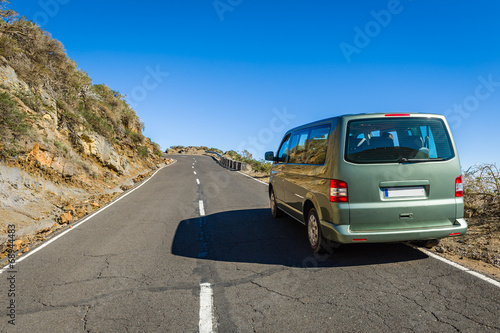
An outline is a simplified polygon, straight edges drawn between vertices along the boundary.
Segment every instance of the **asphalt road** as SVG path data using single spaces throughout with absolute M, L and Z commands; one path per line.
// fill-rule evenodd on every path
M 241 174 L 218 166 L 211 158 L 203 156 L 175 156 L 178 162 L 161 170 L 147 183 L 15 266 L 15 326 L 8 323 L 10 276 L 6 271 L 0 275 L 1 309 L 0 331 L 6 332 L 193 332 L 208 330 L 223 332 L 483 332 L 500 331 L 500 288 L 492 285 L 403 244 L 383 244 L 346 246 L 327 256 L 313 256 L 307 244 L 305 227 L 287 217 L 273 221 L 268 207 L 267 186 Z M 209 294 L 200 293 L 202 283 L 213 296 L 213 304 Z

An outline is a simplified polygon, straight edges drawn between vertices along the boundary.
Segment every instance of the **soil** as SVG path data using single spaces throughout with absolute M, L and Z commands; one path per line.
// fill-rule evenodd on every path
M 478 271 L 500 282 L 500 216 L 483 216 L 481 217 L 473 217 L 466 219 L 468 224 L 468 232 L 463 236 L 441 239 L 439 244 L 430 250 L 431 251 L 473 270 Z

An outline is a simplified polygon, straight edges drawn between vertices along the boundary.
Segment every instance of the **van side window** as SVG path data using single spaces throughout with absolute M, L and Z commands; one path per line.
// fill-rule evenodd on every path
M 288 154 L 287 156 L 290 139 L 290 134 L 284 138 L 284 139 L 278 151 L 277 158 L 278 156 L 278 163 L 285 163 L 287 162 Z
M 327 144 L 328 138 L 330 131 L 330 126 L 324 126 L 311 129 L 308 140 L 307 141 L 306 164 L 312 164 L 321 165 L 325 163 L 327 150 Z
M 289 163 L 296 163 L 301 164 L 305 163 L 306 159 L 306 146 L 309 130 L 305 130 L 298 132 L 294 133 L 291 138 L 290 149 Z

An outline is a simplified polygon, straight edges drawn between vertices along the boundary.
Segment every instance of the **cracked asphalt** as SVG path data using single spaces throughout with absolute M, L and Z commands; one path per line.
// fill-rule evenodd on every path
M 210 282 L 213 288 L 215 331 L 222 332 L 483 332 L 500 331 L 500 289 L 403 244 L 368 244 L 342 247 L 325 256 L 313 255 L 307 244 L 305 227 L 287 217 L 273 221 L 268 207 L 267 186 L 238 173 L 218 166 L 211 158 L 204 156 L 173 156 L 178 162 L 160 171 L 146 184 L 75 229 L 16 265 L 16 326 L 10 325 L 6 316 L 8 283 L 6 273 L 1 275 L 0 288 L 3 312 L 0 327 L 1 332 L 198 332 L 200 282 Z M 200 216 L 199 200 L 203 201 L 206 216 Z

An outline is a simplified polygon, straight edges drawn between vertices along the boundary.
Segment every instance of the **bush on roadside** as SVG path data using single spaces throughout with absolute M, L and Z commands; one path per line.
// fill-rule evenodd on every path
M 246 150 L 244 150 L 240 153 L 232 150 L 226 152 L 225 155 L 230 158 L 234 160 L 243 162 L 250 166 L 254 172 L 263 173 L 269 173 L 271 169 L 271 164 L 266 162 L 262 160 L 258 160 L 254 159 L 252 155 Z
M 480 164 L 470 168 L 464 172 L 464 193 L 465 209 L 474 215 L 495 215 L 500 214 L 500 169 L 494 164 Z

